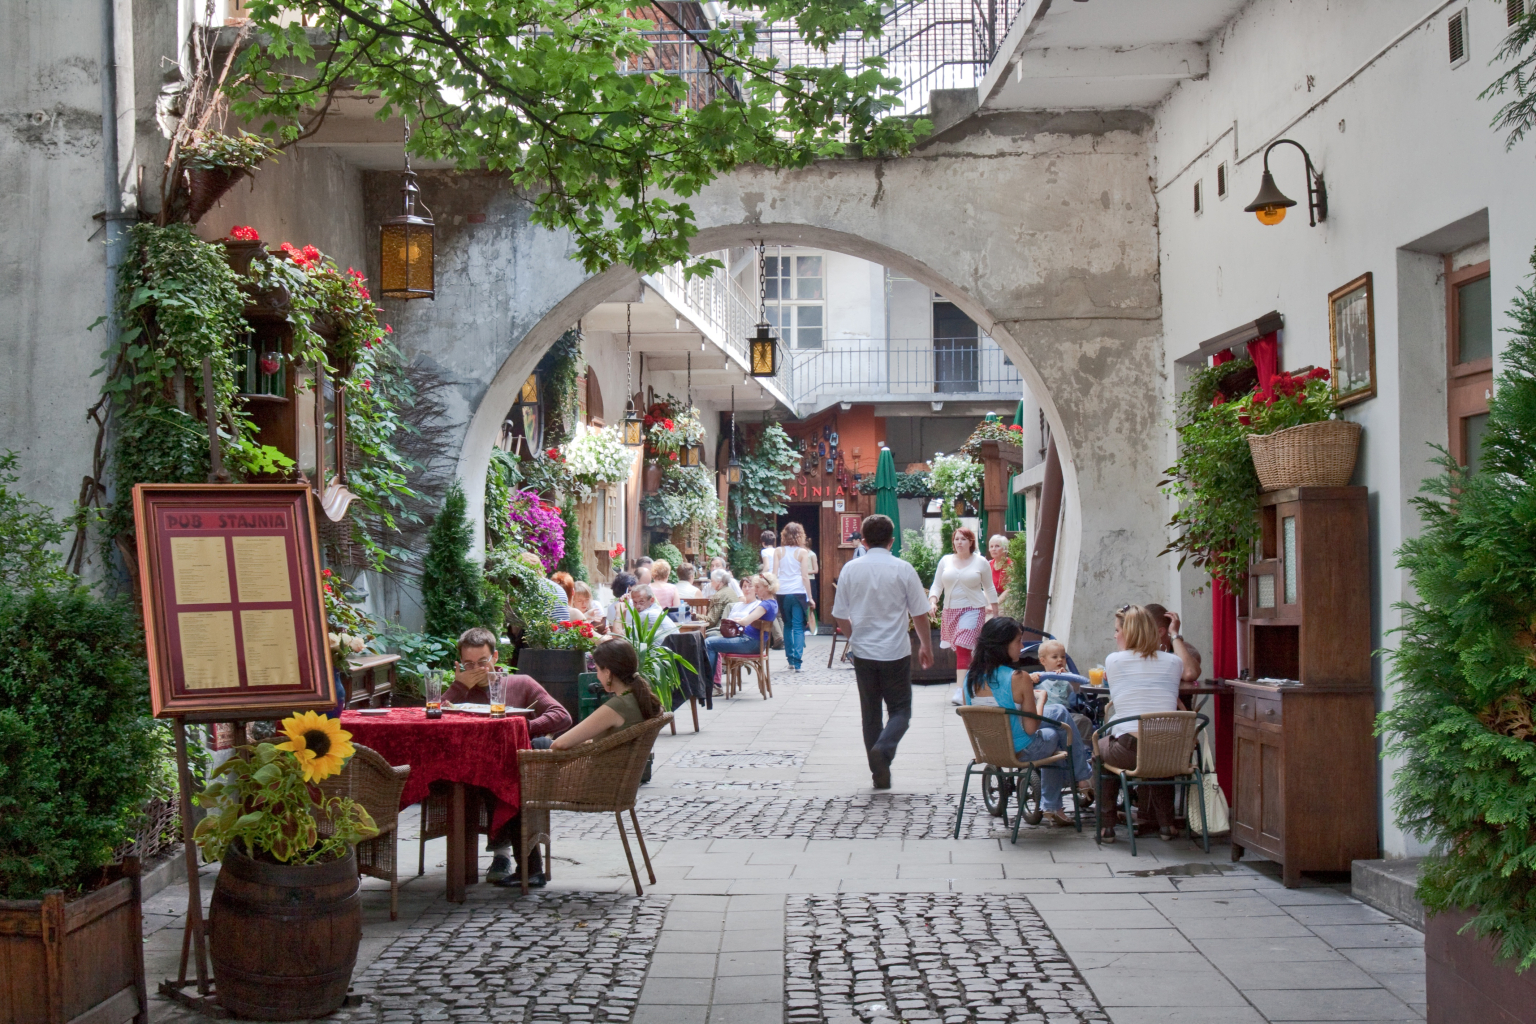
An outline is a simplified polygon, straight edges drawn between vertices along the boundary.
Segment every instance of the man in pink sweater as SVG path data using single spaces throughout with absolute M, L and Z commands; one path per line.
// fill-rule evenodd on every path
M 489 703 L 488 678 L 498 659 L 495 636 L 487 629 L 475 627 L 462 634 L 458 641 L 459 657 L 455 679 L 444 698 L 451 703 Z M 570 712 L 529 675 L 511 673 L 507 678 L 507 706 L 532 709 L 526 717 L 533 749 L 548 749 L 554 737 L 570 728 L 573 722 Z M 520 816 L 514 816 L 486 845 L 493 854 L 493 862 L 485 877 L 488 882 L 502 886 L 520 884 L 520 872 L 513 867 L 513 856 L 520 831 Z M 539 850 L 535 847 L 529 867 L 530 885 L 543 886 L 544 880 Z M 495 797 L 487 792 L 481 795 L 494 802 Z

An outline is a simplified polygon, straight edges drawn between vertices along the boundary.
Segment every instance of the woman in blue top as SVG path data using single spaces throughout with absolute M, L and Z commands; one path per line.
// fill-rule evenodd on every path
M 1049 702 L 1045 689 L 1035 689 L 1029 673 L 1012 669 L 1021 657 L 1025 636 L 1017 620 L 1005 616 L 989 619 L 981 629 L 966 679 L 964 695 L 966 705 L 993 706 L 1028 711 L 1047 719 L 1048 723 L 1020 716 L 1009 716 L 1016 754 L 1021 761 L 1037 761 L 1063 750 L 1069 751 L 1071 771 L 1080 792 L 1091 789 L 1088 749 L 1082 738 L 1074 734 L 1066 707 Z M 1054 766 L 1042 769 L 1042 808 L 1051 825 L 1073 825 L 1073 819 L 1062 812 L 1062 790 L 1071 784 L 1065 767 Z
M 707 637 L 705 643 L 711 681 L 715 678 L 716 666 L 720 654 L 757 654 L 761 648 L 761 637 L 768 632 L 779 611 L 778 603 L 774 598 L 776 581 L 771 574 L 760 574 L 741 581 L 743 600 L 733 605 L 724 617 L 736 621 L 742 628 L 739 635 L 734 637 L 716 636 Z

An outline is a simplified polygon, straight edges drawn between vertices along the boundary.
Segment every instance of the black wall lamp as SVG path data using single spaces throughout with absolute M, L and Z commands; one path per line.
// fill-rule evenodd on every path
M 1323 176 L 1316 171 L 1307 150 L 1298 143 L 1289 139 L 1280 139 L 1268 146 L 1264 153 L 1264 166 L 1260 190 L 1254 201 L 1244 208 L 1245 212 L 1254 213 L 1262 224 L 1272 226 L 1281 223 L 1285 218 L 1287 209 L 1299 205 L 1278 189 L 1269 168 L 1269 156 L 1274 148 L 1283 144 L 1294 145 L 1302 154 L 1305 162 L 1308 204 L 1312 227 L 1326 220 L 1328 209 L 1327 195 Z

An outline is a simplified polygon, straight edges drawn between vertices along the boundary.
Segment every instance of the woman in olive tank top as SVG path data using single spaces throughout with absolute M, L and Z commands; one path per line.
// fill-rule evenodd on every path
M 588 741 L 598 739 L 656 717 L 662 713 L 659 701 L 643 677 L 638 674 L 638 655 L 629 641 L 622 638 L 613 638 L 600 643 L 593 653 L 598 678 L 604 689 L 613 696 L 579 723 L 553 741 L 553 749 L 570 749 Z

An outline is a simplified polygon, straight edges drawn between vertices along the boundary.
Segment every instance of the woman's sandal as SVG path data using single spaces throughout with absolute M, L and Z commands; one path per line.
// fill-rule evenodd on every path
M 1045 823 L 1052 827 L 1076 827 L 1076 821 L 1073 817 L 1066 815 L 1064 812 L 1057 811 L 1053 812 L 1047 812 L 1044 818 Z

